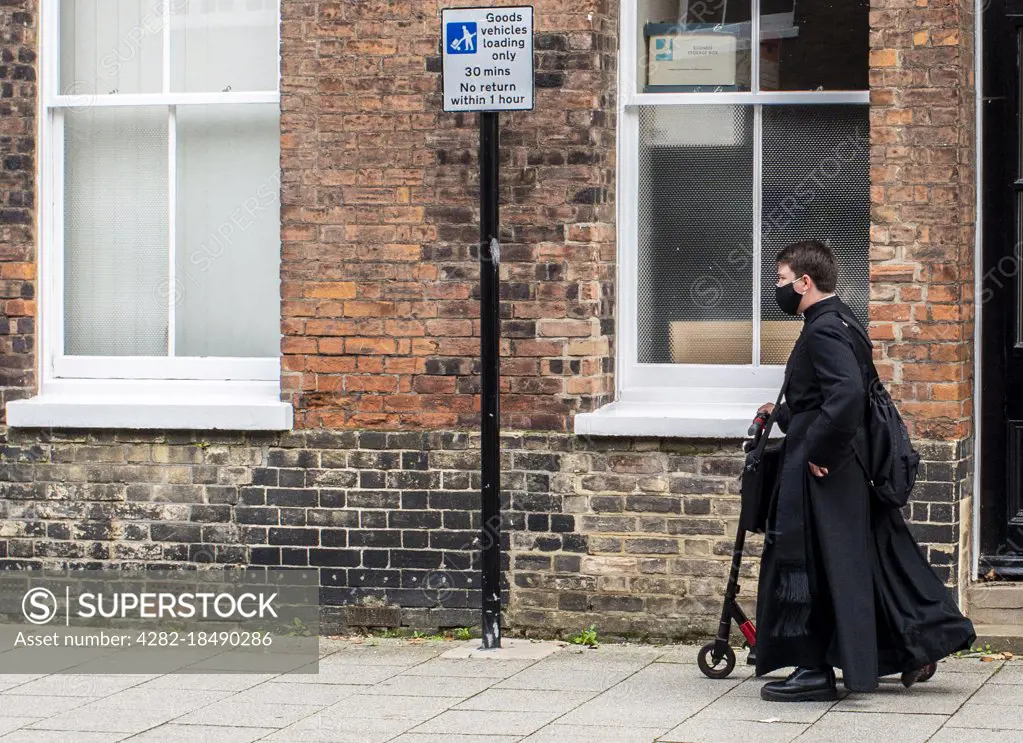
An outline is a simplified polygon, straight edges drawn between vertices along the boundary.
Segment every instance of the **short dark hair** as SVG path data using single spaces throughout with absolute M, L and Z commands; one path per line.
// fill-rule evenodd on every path
M 838 277 L 838 270 L 837 261 L 833 251 L 823 242 L 815 240 L 797 241 L 787 246 L 777 255 L 776 263 L 788 265 L 797 276 L 808 275 L 822 292 L 830 293 L 835 291 Z

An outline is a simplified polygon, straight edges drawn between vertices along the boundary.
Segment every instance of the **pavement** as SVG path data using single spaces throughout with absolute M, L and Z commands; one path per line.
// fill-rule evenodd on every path
M 886 743 L 1018 743 L 1023 740 L 1023 661 L 955 658 L 942 661 L 933 679 L 905 690 L 896 677 L 884 678 L 879 692 L 848 695 L 840 685 L 840 700 L 833 703 L 770 703 L 760 700 L 758 687 L 768 679 L 755 679 L 741 652 L 738 666 L 727 680 L 707 680 L 696 667 L 696 646 L 599 645 L 595 650 L 563 643 L 504 639 L 501 651 L 480 651 L 478 642 L 360 638 L 321 638 L 319 670 L 317 674 L 106 674 L 0 675 L 0 743 L 251 743 L 655 743 L 755 743 L 882 741 Z

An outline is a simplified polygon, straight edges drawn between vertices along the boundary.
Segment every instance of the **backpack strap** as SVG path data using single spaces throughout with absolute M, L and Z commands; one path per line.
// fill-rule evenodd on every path
M 862 363 L 860 354 L 856 354 L 862 372 L 869 372 L 870 376 L 866 378 L 868 386 L 876 382 L 880 377 L 873 362 L 872 343 L 867 332 L 856 318 L 836 307 L 827 309 L 817 317 L 822 317 L 829 314 L 837 314 L 845 326 L 853 331 L 863 342 L 866 352 L 863 356 L 866 360 L 866 364 Z
M 770 433 L 775 423 L 781 404 L 790 382 L 792 370 L 792 366 L 787 366 L 785 371 L 783 384 L 780 390 L 774 407 L 766 423 L 762 432 L 757 446 L 753 451 L 758 459 L 762 456 L 763 452 L 766 447 Z M 798 345 L 803 342 L 803 337 L 801 333 L 793 350 L 793 354 Z

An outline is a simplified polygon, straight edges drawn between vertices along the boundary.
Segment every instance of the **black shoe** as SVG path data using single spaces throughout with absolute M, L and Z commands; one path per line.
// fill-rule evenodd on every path
M 925 669 L 922 668 L 910 671 L 906 671 L 901 674 L 901 681 L 904 687 L 908 689 L 919 680 L 920 676 L 922 676 Z
M 783 681 L 777 681 L 764 684 L 761 688 L 761 698 L 770 701 L 797 702 L 802 701 L 837 701 L 837 692 L 834 671 L 831 667 L 821 669 L 798 668 Z

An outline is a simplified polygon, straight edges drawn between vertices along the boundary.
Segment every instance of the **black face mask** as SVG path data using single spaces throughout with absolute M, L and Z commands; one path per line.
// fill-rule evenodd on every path
M 798 308 L 803 296 L 796 291 L 793 284 L 800 279 L 796 279 L 795 281 L 776 287 L 776 301 L 780 309 L 786 314 L 794 316 L 798 314 Z

